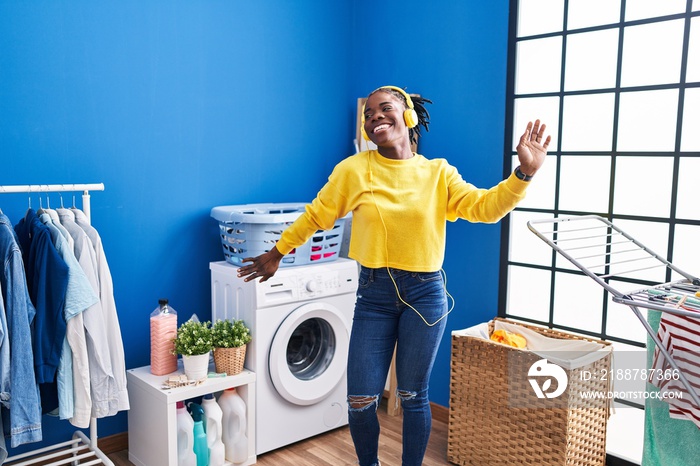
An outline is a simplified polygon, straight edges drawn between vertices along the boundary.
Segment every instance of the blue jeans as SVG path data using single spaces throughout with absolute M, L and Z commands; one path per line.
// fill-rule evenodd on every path
M 396 365 L 397 393 L 403 407 L 403 452 L 402 465 L 407 466 L 421 466 L 431 430 L 431 413 L 428 395 L 429 378 L 446 322 L 447 300 L 441 272 L 417 273 L 391 269 L 391 277 L 387 268 L 375 269 L 361 267 L 355 311 L 350 341 L 347 376 L 350 431 L 360 466 L 378 465 L 379 425 L 376 410 L 383 393 L 395 345 L 397 349 Z M 414 307 L 424 318 L 398 298 L 396 287 L 404 301 Z

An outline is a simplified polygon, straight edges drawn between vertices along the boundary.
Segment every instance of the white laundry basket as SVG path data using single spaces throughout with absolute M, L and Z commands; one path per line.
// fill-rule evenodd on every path
M 244 258 L 257 256 L 270 250 L 279 240 L 283 231 L 305 212 L 305 203 L 268 203 L 260 204 L 234 205 L 214 207 L 211 211 L 211 216 L 219 222 L 219 232 L 225 260 L 234 265 L 242 265 Z M 308 242 L 285 255 L 280 264 L 281 267 L 334 261 L 338 258 L 342 244 L 347 216 L 337 220 L 332 228 L 326 231 L 322 230 L 317 231 Z

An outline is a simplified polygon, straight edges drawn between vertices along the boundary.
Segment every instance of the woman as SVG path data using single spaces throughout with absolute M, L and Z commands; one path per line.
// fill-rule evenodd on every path
M 428 159 L 412 151 L 411 144 L 420 134 L 420 126 L 428 130 L 429 116 L 424 106 L 430 100 L 411 97 L 399 87 L 387 86 L 373 91 L 368 97 L 362 116 L 362 135 L 375 144 L 377 149 L 358 153 L 340 162 L 305 213 L 286 230 L 277 244 L 269 252 L 244 261 L 252 263 L 238 268 L 238 275 L 247 281 L 258 278 L 263 282 L 276 273 L 283 256 L 304 243 L 318 230 L 330 229 L 336 220 L 352 211 L 353 217 L 349 255 L 361 265 L 348 359 L 347 380 L 350 429 L 360 466 L 378 465 L 379 426 L 376 411 L 385 383 L 395 345 L 397 353 L 396 363 L 397 391 L 403 407 L 403 466 L 421 465 L 431 429 L 428 383 L 448 312 L 446 294 L 441 269 L 444 256 L 446 222 L 462 218 L 472 222 L 496 222 L 512 210 L 523 197 L 529 181 L 543 163 L 551 137 L 544 138 L 545 124 L 529 123 L 517 146 L 520 165 L 511 176 L 491 189 L 479 189 L 465 182 L 456 169 L 442 159 Z

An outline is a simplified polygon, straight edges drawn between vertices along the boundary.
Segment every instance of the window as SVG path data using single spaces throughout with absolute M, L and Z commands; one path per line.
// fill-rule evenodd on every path
M 699 252 L 691 238 L 700 236 L 700 183 L 696 182 L 700 167 L 700 46 L 700 0 L 637 0 L 624 2 L 607 0 L 514 0 L 511 39 L 508 148 L 505 166 L 509 172 L 518 164 L 515 145 L 528 120 L 541 118 L 553 140 L 546 160 L 526 198 L 507 220 L 503 243 L 504 257 L 501 273 L 504 283 L 500 304 L 500 314 L 643 347 L 645 332 L 631 332 L 628 320 L 614 317 L 604 290 L 589 290 L 587 278 L 571 267 L 561 265 L 549 247 L 532 234 L 526 226 L 528 220 L 556 216 L 595 214 L 608 218 L 643 243 L 666 257 L 675 265 L 692 273 L 700 273 Z
M 519 207 L 503 223 L 499 315 L 514 318 L 612 341 L 618 348 L 644 348 L 647 332 L 629 308 L 613 302 L 605 290 L 556 253 L 527 229 L 528 220 L 594 214 L 604 217 L 688 273 L 700 274 L 700 203 L 700 187 L 700 0 L 512 0 L 506 132 L 505 175 L 518 165 L 515 146 L 528 121 L 538 118 L 545 122 L 552 140 L 546 161 Z M 670 280 L 666 277 L 647 276 L 633 283 L 610 283 L 623 291 Z

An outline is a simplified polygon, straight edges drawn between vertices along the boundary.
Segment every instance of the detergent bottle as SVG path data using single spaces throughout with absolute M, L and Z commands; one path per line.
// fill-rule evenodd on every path
M 176 406 L 177 434 L 177 442 L 178 466 L 197 466 L 197 459 L 194 450 L 194 421 L 186 409 L 183 401 L 178 401 Z
M 222 438 L 225 448 L 225 459 L 233 463 L 241 463 L 247 460 L 248 456 L 248 440 L 246 435 L 247 427 L 246 413 L 247 413 L 246 405 L 241 396 L 237 393 L 235 388 L 231 388 L 224 391 L 219 398 L 219 404 L 223 413 L 222 422 Z
M 209 450 L 207 444 L 207 438 L 204 426 L 204 411 L 201 405 L 196 403 L 189 403 L 188 407 L 194 421 L 193 431 L 194 441 L 194 452 L 196 456 L 196 466 L 209 466 Z
M 223 413 L 213 394 L 207 394 L 203 397 L 201 405 L 204 411 L 205 425 L 206 434 L 209 451 L 209 466 L 223 466 L 225 462 L 225 447 L 222 440 L 222 425 Z
M 169 306 L 167 299 L 160 299 L 158 307 L 150 314 L 151 365 L 151 373 L 155 375 L 162 375 L 169 374 L 177 370 L 177 356 L 173 353 L 174 347 L 173 339 L 177 336 L 177 314 L 173 308 Z

